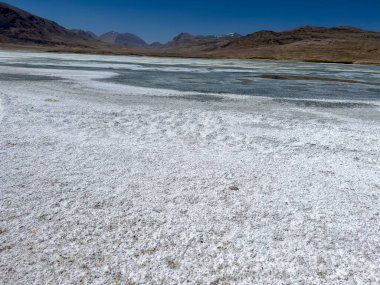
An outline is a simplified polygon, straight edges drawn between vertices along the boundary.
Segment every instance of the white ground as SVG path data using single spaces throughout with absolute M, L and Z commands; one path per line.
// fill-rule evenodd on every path
M 90 79 L 112 76 L 112 73 L 92 71 L 70 71 L 0 67 L 0 73 L 52 75 L 67 78 L 61 81 L 2 81 L 0 88 L 0 188 L 1 192 L 0 257 L 0 284 L 15 284 L 380 284 L 380 162 L 379 121 L 352 116 L 350 108 L 342 112 L 274 103 L 269 97 L 227 96 L 225 102 L 198 102 L 169 96 L 186 96 L 183 92 L 140 88 L 97 82 Z M 232 191 L 229 186 L 237 186 L 240 190 Z M 367 112 L 364 108 L 355 112 Z

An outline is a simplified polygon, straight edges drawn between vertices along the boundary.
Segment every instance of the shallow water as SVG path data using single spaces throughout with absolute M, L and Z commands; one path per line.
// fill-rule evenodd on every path
M 103 81 L 135 86 L 170 89 L 181 91 L 192 91 L 208 93 L 233 94 L 282 98 L 317 99 L 370 100 L 380 100 L 380 88 L 369 84 L 306 80 L 280 80 L 257 77 L 264 74 L 279 74 L 328 78 L 344 80 L 352 80 L 371 83 L 380 83 L 380 66 L 374 66 L 312 63 L 253 60 L 217 60 L 195 59 L 157 58 L 126 56 L 106 56 L 67 54 L 31 53 L 12 53 L 0 52 L 0 66 L 31 67 L 35 68 L 52 69 L 108 71 L 118 74 L 112 78 L 102 79 Z M 3 75 L 0 80 L 6 80 L 7 76 Z M 8 80 L 14 80 L 10 76 Z M 34 80 L 32 77 L 27 80 Z

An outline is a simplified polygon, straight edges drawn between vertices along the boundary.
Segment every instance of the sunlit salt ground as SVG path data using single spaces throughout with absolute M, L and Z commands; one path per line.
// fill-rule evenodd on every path
M 380 67 L 370 66 L 264 61 L 214 60 L 5 52 L 0 53 L 0 284 L 380 284 L 380 270 Z M 267 74 L 309 77 L 321 77 L 326 80 L 284 80 L 260 78 Z

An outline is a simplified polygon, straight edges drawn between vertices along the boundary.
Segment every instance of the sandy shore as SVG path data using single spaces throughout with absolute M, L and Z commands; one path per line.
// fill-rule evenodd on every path
M 0 284 L 375 284 L 380 282 L 380 203 L 380 144 L 379 103 L 375 100 L 357 101 L 333 100 L 338 105 L 302 105 L 266 97 L 199 93 L 131 86 L 96 80 L 116 76 L 115 71 L 78 70 L 0 66 L 0 172 Z

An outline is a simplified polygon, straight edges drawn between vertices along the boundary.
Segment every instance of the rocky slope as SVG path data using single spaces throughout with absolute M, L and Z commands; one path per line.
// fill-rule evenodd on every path
M 175 37 L 169 42 L 165 44 L 160 47 L 162 49 L 174 51 L 178 50 L 185 51 L 211 51 L 216 50 L 230 43 L 235 39 L 239 39 L 240 35 L 236 33 L 225 35 L 216 36 L 210 35 L 211 36 L 196 35 L 192 35 L 188 33 L 181 33 Z
M 352 27 L 339 27 L 329 28 L 309 26 L 305 26 L 299 28 L 283 32 L 265 31 L 261 31 L 241 37 L 231 42 L 229 46 L 232 47 L 242 47 L 247 48 L 260 46 L 279 45 L 283 45 L 290 44 L 295 42 L 311 40 L 314 41 L 320 41 L 329 39 L 338 40 L 350 40 L 354 38 L 371 38 L 380 39 L 380 33 L 375 33 L 366 31 Z
M 144 48 L 148 47 L 148 45 L 144 40 L 139 37 L 135 35 L 130 33 L 125 33 L 109 32 L 100 36 L 99 39 L 104 42 L 117 45 L 120 46 L 130 48 Z
M 105 47 L 106 45 L 99 41 L 82 32 L 68 30 L 54 22 L 34 15 L 5 3 L 0 2 L 0 42 L 15 44 L 38 45 L 63 46 L 70 47 Z
M 79 29 L 74 29 L 70 30 L 70 31 L 75 33 L 83 37 L 93 39 L 98 39 L 98 36 L 94 33 L 90 31 L 87 31 Z
M 290 59 L 317 61 L 348 62 L 380 63 L 380 32 L 375 32 L 367 31 L 352 27 L 336 27 L 330 28 L 305 26 L 292 30 L 283 32 L 263 31 L 257 32 L 234 40 L 229 43 L 217 51 L 216 54 L 230 57 L 253 58 Z

